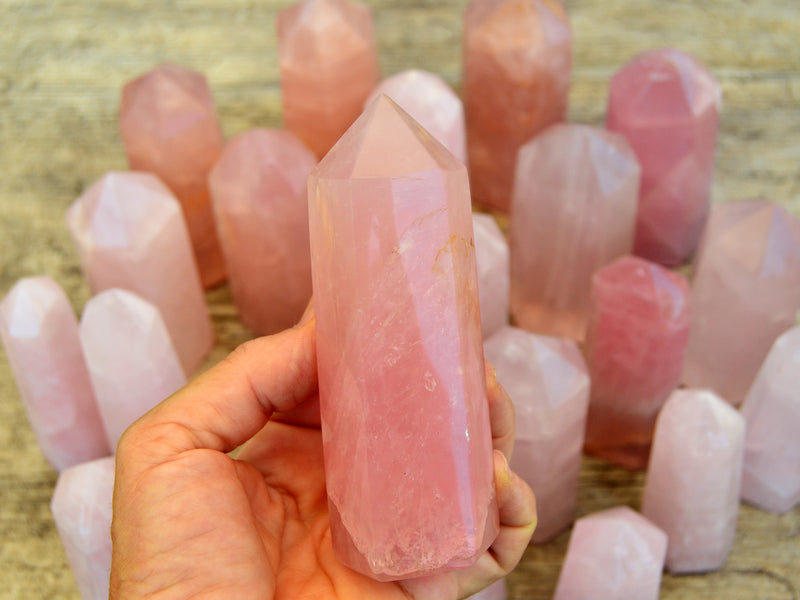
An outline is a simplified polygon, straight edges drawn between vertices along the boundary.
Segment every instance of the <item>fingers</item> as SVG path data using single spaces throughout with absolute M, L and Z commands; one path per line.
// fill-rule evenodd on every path
M 515 413 L 513 403 L 504 389 L 497 380 L 495 370 L 488 361 L 485 361 L 485 369 L 491 428 L 494 448 L 501 451 L 510 461 L 513 449 L 515 436 Z

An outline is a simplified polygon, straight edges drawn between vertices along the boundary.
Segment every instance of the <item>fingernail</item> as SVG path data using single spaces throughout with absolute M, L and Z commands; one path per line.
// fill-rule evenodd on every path
M 510 466 L 506 457 L 504 453 L 498 449 L 494 451 L 502 457 L 503 463 L 502 475 L 505 483 L 509 484 L 512 480 L 512 472 Z

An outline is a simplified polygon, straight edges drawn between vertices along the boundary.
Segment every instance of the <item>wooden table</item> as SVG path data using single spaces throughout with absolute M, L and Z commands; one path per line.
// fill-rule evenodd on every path
M 280 126 L 281 115 L 275 34 L 275 13 L 287 0 L 240 0 L 55 2 L 51 0 L 0 0 L 0 294 L 5 294 L 18 277 L 51 274 L 64 288 L 78 311 L 89 295 L 62 217 L 66 208 L 87 186 L 107 171 L 127 167 L 115 125 L 121 84 L 165 58 L 205 71 L 210 80 L 225 133 L 229 136 L 255 126 Z M 713 201 L 758 195 L 776 199 L 800 217 L 800 3 L 796 0 L 571 0 L 568 5 L 575 34 L 575 62 L 570 119 L 587 123 L 602 124 L 609 76 L 636 52 L 655 46 L 673 45 L 699 56 L 721 81 L 725 95 Z M 5 355 L 0 355 L 0 598 L 78 598 L 49 510 L 55 475 L 42 458 L 26 420 Z M 800 599 L 800 508 L 779 517 L 746 506 L 741 509 L 737 542 L 724 569 L 711 575 L 663 578 L 662 599 Z M 461 18 L 466 0 L 372 0 L 384 75 L 412 67 L 430 69 L 459 86 Z M 579 515 L 623 503 L 638 507 L 643 478 L 586 458 L 581 478 Z M 530 547 L 518 569 L 509 577 L 511 599 L 547 599 L 552 595 L 568 540 L 567 532 L 546 547 Z M 219 342 L 209 365 L 250 336 L 238 323 L 226 287 L 208 294 Z

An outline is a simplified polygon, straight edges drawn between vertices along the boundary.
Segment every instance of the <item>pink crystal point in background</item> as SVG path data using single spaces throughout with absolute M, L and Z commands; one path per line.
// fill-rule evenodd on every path
M 285 127 L 295 133 L 319 158 L 325 154 L 361 113 L 364 102 L 378 82 L 378 61 L 371 9 L 364 5 L 344 0 L 305 0 L 278 13 L 277 22 L 279 45 L 279 56 Z
M 59 471 L 74 465 L 111 454 L 95 400 L 79 340 L 77 319 L 68 300 L 59 286 L 50 277 L 33 277 L 19 280 L 0 304 L 0 335 L 32 428 L 45 457 L 52 466 Z
M 115 287 L 132 290 L 158 308 L 168 328 L 185 373 L 190 374 L 198 367 L 213 346 L 214 334 L 186 228 L 177 202 L 167 188 L 154 175 L 128 172 L 107 174 L 87 190 L 67 211 L 66 220 L 79 253 L 82 266 L 93 294 Z
M 389 98 L 383 95 L 368 108 L 309 177 L 310 232 L 325 467 L 334 548 L 343 563 L 380 580 L 406 578 L 471 565 L 491 543 L 499 529 L 494 490 L 491 442 L 485 386 L 469 187 L 465 167 Z
M 577 520 L 571 536 L 553 600 L 657 600 L 667 546 L 667 536 L 662 530 L 628 507 L 617 507 L 590 515 Z
M 623 138 L 600 129 L 581 125 L 555 125 L 520 149 L 510 221 L 511 279 L 511 311 L 519 327 L 538 333 L 580 340 L 584 338 L 589 302 L 592 276 L 597 269 L 632 250 L 639 179 L 639 168 L 634 155 Z
M 225 277 L 223 258 L 217 237 L 207 182 L 208 173 L 222 150 L 223 140 L 212 97 L 205 77 L 201 73 L 171 64 L 163 64 L 126 84 L 122 93 L 119 120 L 120 131 L 131 170 L 153 172 L 169 187 L 179 200 L 187 223 L 203 284 L 208 287 L 221 283 Z
M 698 60 L 671 48 L 664 48 L 640 55 L 617 72 L 611 81 L 606 128 L 626 136 L 642 165 L 642 177 L 635 245 L 635 253 L 648 259 L 669 266 L 679 265 L 689 258 L 698 243 L 708 213 L 721 100 L 720 86 Z
M 689 387 L 710 387 L 732 404 L 738 405 L 742 402 L 770 348 L 777 337 L 793 325 L 800 303 L 800 222 L 777 204 L 763 200 L 749 200 L 714 205 L 695 262 L 692 292 L 692 323 L 682 380 Z
M 385 94 L 391 98 L 407 112 L 422 126 L 448 149 L 457 159 L 466 164 L 466 135 L 463 105 L 460 99 L 446 82 L 441 77 L 427 71 L 412 69 L 397 74 L 383 80 L 374 91 L 365 104 L 365 108 L 380 95 Z
M 477 268 L 482 330 L 483 338 L 487 338 L 509 323 L 509 250 L 508 243 L 492 215 L 473 213 L 473 223 L 475 250 Z
M 542 543 L 551 539 L 571 524 L 575 516 L 584 432 L 589 400 L 589 379 L 586 366 L 575 343 L 569 340 L 536 335 L 516 328 L 505 327 L 484 342 L 485 356 L 496 370 L 498 381 L 504 386 L 515 406 L 516 418 L 516 440 L 511 462 L 512 469 L 528 483 L 537 495 L 538 525 L 533 537 L 534 543 Z
M 311 296 L 311 274 L 308 233 L 307 177 L 316 164 L 315 156 L 289 131 L 256 129 L 238 135 L 229 142 L 210 175 L 209 182 L 232 295 L 242 322 L 258 335 L 272 334 L 292 326 L 299 320 Z
M 565 10 L 557 0 L 472 0 L 465 15 L 463 51 L 464 55 L 463 94 L 465 104 L 470 175 L 473 198 L 480 204 L 502 211 L 509 211 L 517 149 L 546 127 L 566 118 L 572 61 L 572 34 Z
M 788 511 L 800 502 L 800 389 L 800 327 L 794 327 L 778 338 L 769 353 L 741 409 L 747 424 L 742 492 L 742 498 L 746 501 L 771 511 L 782 513 Z
M 83 600 L 104 600 L 108 598 L 112 548 L 110 529 L 112 518 L 112 498 L 114 478 L 114 457 L 108 457 L 73 466 L 62 473 L 57 482 L 51 504 L 51 510 L 68 560 Z
M 598 270 L 592 279 L 592 303 L 585 351 L 591 374 L 591 397 L 586 435 L 586 451 L 631 469 L 644 469 L 647 464 L 656 417 L 669 395 L 678 385 L 689 335 L 690 311 L 689 286 L 682 276 L 641 258 L 625 256 Z
M 469 600 L 507 600 L 506 583 L 505 579 L 501 579 L 480 592 L 469 597 Z
M 744 442 L 745 422 L 742 416 L 726 402 L 710 391 L 698 390 L 677 390 L 671 395 L 658 417 L 642 502 L 642 514 L 665 531 L 669 539 L 666 566 L 673 573 L 696 572 L 714 570 L 722 566 L 733 543 L 737 522 Z

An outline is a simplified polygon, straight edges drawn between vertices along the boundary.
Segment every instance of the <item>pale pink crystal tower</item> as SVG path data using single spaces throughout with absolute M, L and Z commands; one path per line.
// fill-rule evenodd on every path
M 572 61 L 572 34 L 564 8 L 557 0 L 472 0 L 466 13 L 464 23 L 464 56 L 463 95 L 465 104 L 471 187 L 474 200 L 483 205 L 502 211 L 509 211 L 517 149 L 546 127 L 566 118 Z
M 309 208 L 323 438 L 333 545 L 343 563 L 380 580 L 407 578 L 470 565 L 490 545 L 499 529 L 493 480 L 491 440 L 485 386 L 469 188 L 465 167 L 390 99 L 383 95 L 369 107 L 309 177 Z
M 553 600 L 657 600 L 667 546 L 667 536 L 662 530 L 628 507 L 618 507 L 587 516 L 578 520 L 573 530 Z
M 469 597 L 469 600 L 506 600 L 507 598 L 505 579 L 501 579 L 480 592 Z
M 18 281 L 0 304 L 0 335 L 32 428 L 45 458 L 58 472 L 74 465 L 111 454 L 95 401 L 79 339 L 77 318 L 62 289 L 50 277 L 33 277 Z
M 606 128 L 626 136 L 642 165 L 642 177 L 635 245 L 635 254 L 668 266 L 680 265 L 692 254 L 699 240 L 708 212 L 721 101 L 720 86 L 698 60 L 674 49 L 663 48 L 640 55 L 616 73 L 611 81 Z
M 187 223 L 203 284 L 208 287 L 221 283 L 225 277 L 223 259 L 216 232 L 206 176 L 222 150 L 223 140 L 212 97 L 205 77 L 201 73 L 172 64 L 163 64 L 126 84 L 123 88 L 119 119 L 120 131 L 131 170 L 153 172 L 169 187 L 179 200 Z
M 285 126 L 293 132 L 319 157 L 325 154 L 361 113 L 365 101 L 378 82 L 378 63 L 371 9 L 364 5 L 344 0 L 305 0 L 279 12 L 277 19 L 281 81 Z
M 552 127 L 520 149 L 517 165 L 510 225 L 511 275 L 511 312 L 520 327 L 538 333 L 580 340 L 584 337 L 589 304 L 592 274 L 599 268 L 632 250 L 639 179 L 639 167 L 631 149 L 622 137 L 590 126 L 559 124 Z
M 710 387 L 734 406 L 742 402 L 771 346 L 777 337 L 793 325 L 800 303 L 800 222 L 777 204 L 763 200 L 749 200 L 714 205 L 697 255 L 692 289 L 693 313 L 690 336 L 682 378 L 683 383 L 691 387 Z
M 800 386 L 800 327 L 795 327 L 780 336 L 773 346 L 742 406 L 741 412 L 747 423 L 742 494 L 744 500 L 770 511 L 781 513 L 788 511 L 800 502 Z
M 473 218 L 474 241 L 477 268 L 482 330 L 483 338 L 486 339 L 509 323 L 509 249 L 508 244 L 496 221 L 491 215 L 474 213 Z
M 542 543 L 551 539 L 571 524 L 575 516 L 584 432 L 589 400 L 589 379 L 586 366 L 575 343 L 569 340 L 536 335 L 516 328 L 506 327 L 487 340 L 484 346 L 486 357 L 496 370 L 498 380 L 505 388 L 514 404 L 516 416 L 516 440 L 511 462 L 512 469 L 530 485 L 537 497 L 538 525 L 533 535 L 533 543 Z
M 299 320 L 311 296 L 311 273 L 308 232 L 307 177 L 316 164 L 315 156 L 289 131 L 256 129 L 238 135 L 229 142 L 211 173 L 209 180 L 219 233 L 226 261 L 229 283 L 235 306 L 244 325 L 259 335 L 272 334 L 292 326 Z
M 666 563 L 668 569 L 674 573 L 711 571 L 723 566 L 734 540 L 739 506 L 745 427 L 744 419 L 736 410 L 710 391 L 694 390 L 678 390 L 671 395 L 658 417 L 642 502 L 642 514 L 665 531 L 669 539 Z
M 631 469 L 644 469 L 647 464 L 656 417 L 669 395 L 678 386 L 689 334 L 690 312 L 689 286 L 683 277 L 649 261 L 627 255 L 598 270 L 593 277 L 591 310 L 585 351 L 590 369 L 592 385 L 586 436 L 586 451 Z
M 213 345 L 214 335 L 196 264 L 193 258 L 189 237 L 178 203 L 166 187 L 153 174 L 131 173 L 108 173 L 88 189 L 68 210 L 66 220 L 80 256 L 81 264 L 93 294 L 115 287 L 131 290 L 158 308 L 168 328 L 185 373 L 190 374 L 198 367 Z

